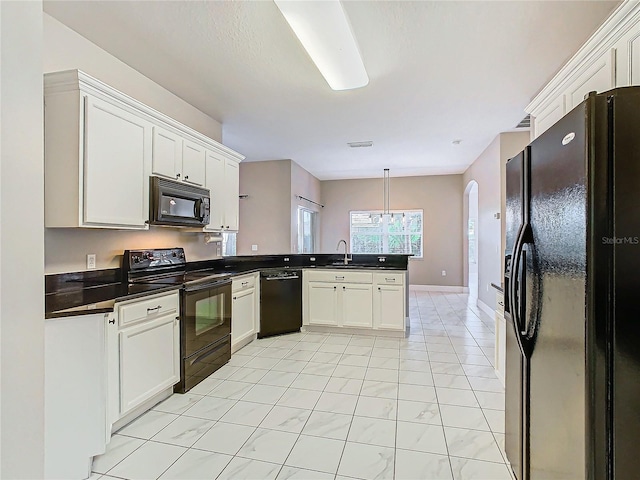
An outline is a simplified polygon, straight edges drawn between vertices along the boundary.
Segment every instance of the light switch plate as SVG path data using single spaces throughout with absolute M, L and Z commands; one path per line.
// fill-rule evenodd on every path
M 96 267 L 96 254 L 87 254 L 87 269 L 95 269 Z

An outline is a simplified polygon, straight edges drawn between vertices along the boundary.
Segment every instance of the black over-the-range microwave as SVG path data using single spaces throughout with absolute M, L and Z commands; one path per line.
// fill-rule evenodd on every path
M 150 213 L 149 224 L 153 225 L 199 227 L 208 226 L 210 215 L 210 194 L 209 190 L 195 186 L 155 176 L 150 176 Z

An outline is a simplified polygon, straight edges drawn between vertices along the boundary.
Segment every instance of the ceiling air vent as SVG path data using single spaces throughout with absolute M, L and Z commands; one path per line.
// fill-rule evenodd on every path
M 374 144 L 373 143 L 372 141 L 365 141 L 361 142 L 348 142 L 347 145 L 352 148 L 359 148 L 366 147 L 370 147 Z
M 530 127 L 530 115 L 528 115 L 524 117 L 515 128 L 524 128 L 529 129 Z

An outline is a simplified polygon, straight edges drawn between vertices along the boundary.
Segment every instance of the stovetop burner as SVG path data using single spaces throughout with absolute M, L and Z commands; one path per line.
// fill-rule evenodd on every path
M 133 284 L 158 285 L 176 285 L 208 283 L 212 281 L 221 280 L 225 277 L 230 277 L 229 273 L 216 273 L 205 270 L 186 272 L 186 257 L 182 248 L 173 248 L 171 249 L 136 250 L 125 250 L 123 257 L 123 268 L 127 275 L 128 283 Z

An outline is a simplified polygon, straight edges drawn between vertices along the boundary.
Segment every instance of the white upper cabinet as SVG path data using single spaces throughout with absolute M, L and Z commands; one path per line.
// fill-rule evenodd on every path
M 153 129 L 153 147 L 152 170 L 153 174 L 174 179 L 178 179 L 181 171 L 182 161 L 182 140 L 178 135 L 160 127 L 155 126 Z
M 151 124 L 144 120 L 116 106 L 88 95 L 85 99 L 86 109 L 84 155 L 84 225 L 116 225 L 145 228 L 145 223 L 148 218 L 148 168 L 151 150 Z
M 206 155 L 205 148 L 197 144 L 185 140 L 183 143 L 182 166 L 182 180 L 186 182 L 200 186 L 205 185 L 205 157 Z
M 148 229 L 149 207 L 149 175 L 157 175 L 211 189 L 214 196 L 220 194 L 225 201 L 218 201 L 224 210 L 215 224 L 224 225 L 215 229 L 238 230 L 238 164 L 244 157 L 211 139 L 93 78 L 77 70 L 45 74 L 45 227 L 80 227 L 130 229 Z M 207 174 L 207 154 L 210 150 L 221 156 L 224 168 L 221 175 L 212 175 L 219 184 L 214 192 Z
M 541 91 L 525 109 L 532 117 L 533 138 L 538 137 L 567 113 L 583 101 L 588 93 L 594 91 L 600 93 L 619 86 L 640 85 L 640 2 L 621 2 L 621 4 L 576 54 Z
M 205 148 L 198 144 L 183 139 L 180 135 L 160 127 L 154 127 L 153 138 L 152 174 L 201 186 L 205 185 Z
M 206 179 L 205 186 L 210 192 L 210 222 L 205 231 L 237 231 L 239 224 L 239 165 L 238 160 L 222 152 L 206 150 Z
M 603 55 L 595 62 L 575 79 L 569 86 L 564 94 L 566 101 L 566 111 L 569 111 L 582 102 L 588 93 L 594 91 L 599 93 L 611 89 L 615 87 L 615 50 L 612 49 Z
M 236 161 L 227 159 L 225 163 L 225 173 L 224 177 L 225 181 L 225 215 L 224 222 L 226 230 L 237 231 L 239 228 L 239 165 Z

